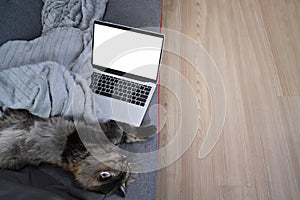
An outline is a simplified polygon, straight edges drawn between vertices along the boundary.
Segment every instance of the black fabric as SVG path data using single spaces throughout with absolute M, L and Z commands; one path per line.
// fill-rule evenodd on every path
M 104 197 L 104 195 L 97 194 L 79 189 L 73 181 L 71 175 L 59 168 L 52 166 L 43 165 L 45 166 L 33 167 L 29 166 L 19 171 L 4 170 L 0 170 L 0 199 L 19 200 L 27 199 L 37 200 L 41 199 L 46 200 L 74 200 L 85 199 L 83 200 L 93 199 L 101 197 Z M 61 175 L 60 179 L 67 180 L 73 184 L 67 186 L 57 179 L 42 170 L 51 171 L 55 171 L 56 175 Z
M 29 40 L 33 39 L 37 37 L 41 34 L 42 29 L 41 18 L 41 11 L 43 4 L 41 0 L 1 0 L 0 3 L 0 45 L 10 40 Z
M 104 195 L 80 189 L 77 187 L 72 176 L 60 168 L 49 165 L 41 165 L 43 166 L 35 167 L 29 166 L 19 171 L 4 170 L 0 170 L 0 199 L 3 200 L 71 200 L 91 200 L 98 199 L 113 200 L 120 199 L 124 200 L 128 199 L 132 200 L 137 199 L 141 200 L 145 199 L 150 200 L 155 200 L 155 185 L 141 185 L 145 180 L 149 181 L 149 177 L 155 177 L 156 172 L 141 174 L 137 179 L 137 181 L 132 184 L 130 191 L 127 192 L 126 198 L 123 198 L 115 194 L 107 197 Z M 149 191 L 153 191 L 150 194 Z

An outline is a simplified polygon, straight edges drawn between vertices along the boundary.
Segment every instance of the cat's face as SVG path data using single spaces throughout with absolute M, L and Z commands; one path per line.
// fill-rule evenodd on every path
M 101 163 L 97 159 L 92 156 L 89 156 L 82 160 L 74 166 L 73 172 L 78 183 L 85 189 L 106 194 L 111 194 L 115 192 L 119 192 L 121 196 L 125 196 L 125 188 L 129 183 L 133 181 L 133 177 L 130 173 L 130 167 L 126 157 L 115 153 L 110 153 L 105 155 L 104 159 L 101 159 Z

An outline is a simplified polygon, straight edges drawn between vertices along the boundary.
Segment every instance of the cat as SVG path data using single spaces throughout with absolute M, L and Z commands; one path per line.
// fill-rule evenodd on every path
M 117 153 L 111 152 L 106 144 L 98 145 L 97 148 L 99 152 L 101 162 L 96 158 L 90 153 L 82 142 L 77 130 L 92 131 L 96 131 L 99 135 L 99 126 L 93 126 L 81 120 L 76 121 L 76 128 L 73 120 L 64 119 L 63 117 L 52 117 L 48 119 L 41 118 L 31 114 L 25 110 L 18 110 L 6 109 L 0 120 L 0 168 L 18 170 L 27 165 L 38 165 L 42 163 L 49 163 L 60 167 L 72 173 L 79 186 L 84 189 L 101 193 L 108 195 L 118 192 L 121 196 L 125 197 L 125 188 L 134 181 L 135 176 L 131 171 L 131 166 L 126 157 Z M 135 127 L 122 123 L 111 120 L 104 123 L 99 123 L 103 133 L 113 144 L 117 144 L 144 141 L 156 134 L 156 126 Z

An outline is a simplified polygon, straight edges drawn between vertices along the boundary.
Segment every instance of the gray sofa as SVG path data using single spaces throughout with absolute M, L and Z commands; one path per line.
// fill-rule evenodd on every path
M 82 190 L 78 188 L 71 175 L 59 168 L 48 165 L 43 165 L 38 167 L 29 166 L 19 171 L 0 170 L 0 199 L 53 199 L 103 199 L 103 195 Z M 43 4 L 42 0 L 0 0 L 0 46 L 10 40 L 31 40 L 37 37 L 41 34 L 41 11 Z M 103 20 L 125 25 L 136 27 L 159 27 L 161 14 L 161 0 L 109 0 L 107 6 L 106 12 Z M 156 171 L 150 173 L 140 174 L 136 182 L 131 185 L 128 189 L 127 195 L 125 199 L 155 199 L 156 179 Z M 156 150 L 158 146 L 158 138 L 156 137 L 146 143 L 143 143 L 122 147 L 132 151 L 142 150 L 142 152 Z M 151 102 L 153 104 L 157 103 L 157 91 Z M 149 123 L 149 116 L 146 114 L 143 124 Z M 121 197 L 114 195 L 106 199 L 122 199 Z

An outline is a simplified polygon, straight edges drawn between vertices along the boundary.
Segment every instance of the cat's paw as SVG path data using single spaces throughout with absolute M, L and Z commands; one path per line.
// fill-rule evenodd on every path
M 123 131 L 120 127 L 117 122 L 113 120 L 109 120 L 109 121 L 105 123 L 101 123 L 100 125 L 102 129 L 102 130 L 106 136 L 113 144 L 117 144 L 121 143 L 123 135 Z
M 136 131 L 128 133 L 126 133 L 126 136 L 125 141 L 128 143 L 144 141 L 152 137 L 157 134 L 157 130 L 156 126 L 152 125 L 149 126 L 141 127 L 136 128 Z

